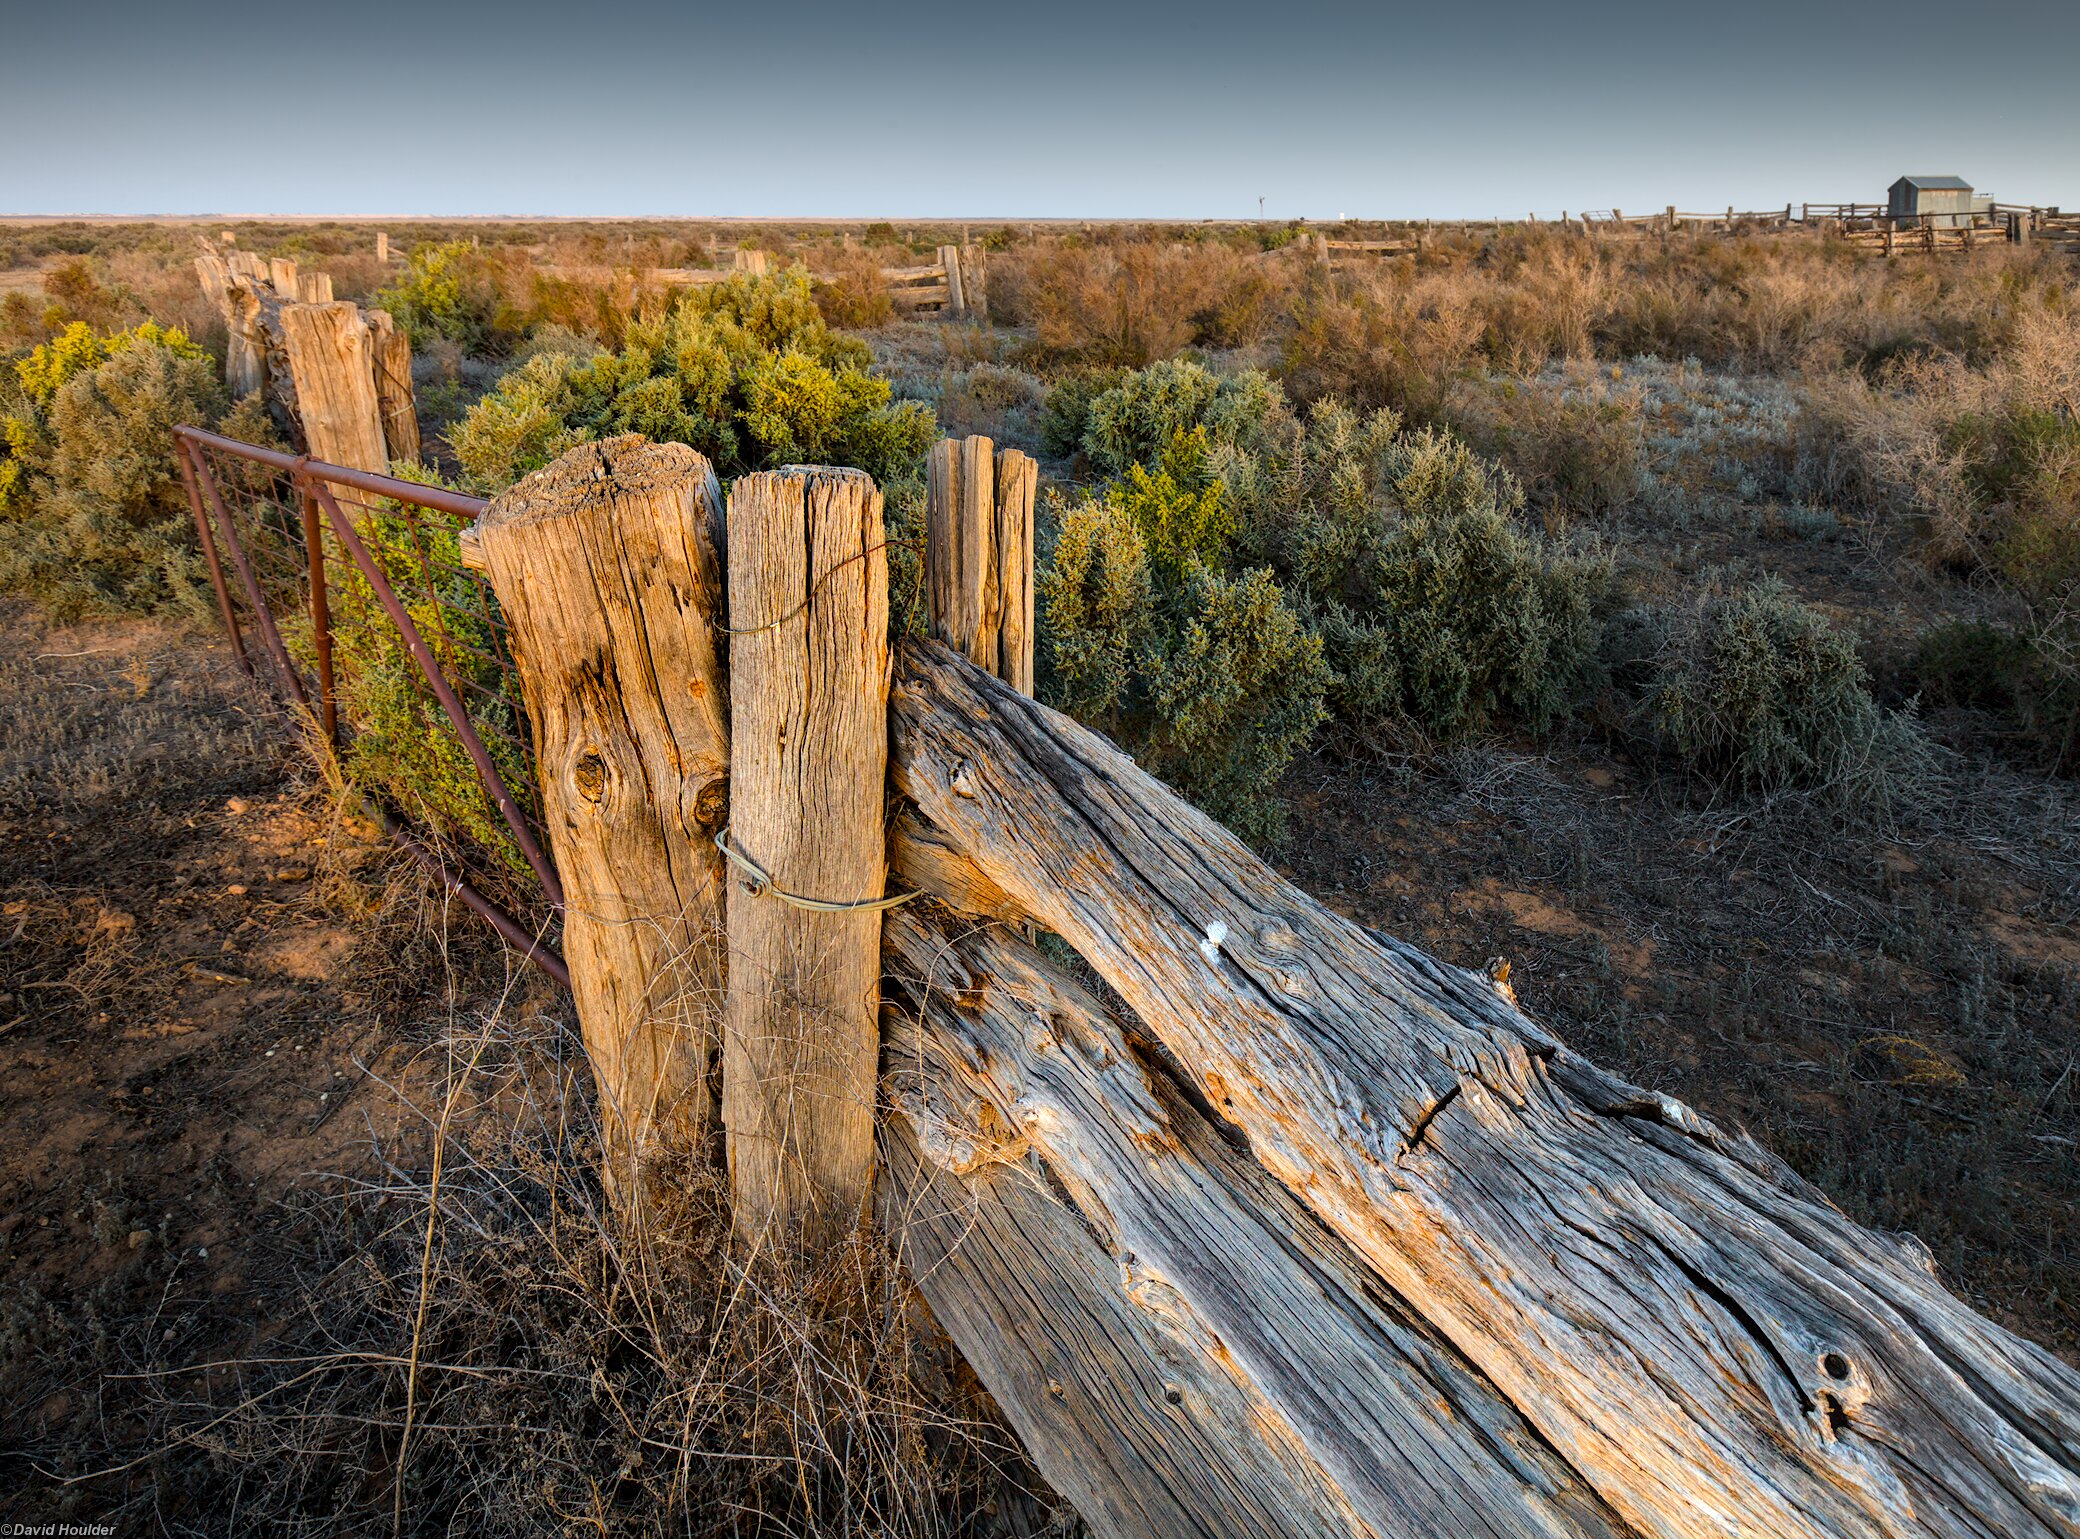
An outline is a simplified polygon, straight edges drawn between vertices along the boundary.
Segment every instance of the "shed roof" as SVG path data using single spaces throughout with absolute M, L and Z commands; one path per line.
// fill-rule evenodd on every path
M 1972 191 L 1972 183 L 1954 175 L 1911 175 L 1900 178 L 1900 182 L 1920 190 L 1953 190 Z

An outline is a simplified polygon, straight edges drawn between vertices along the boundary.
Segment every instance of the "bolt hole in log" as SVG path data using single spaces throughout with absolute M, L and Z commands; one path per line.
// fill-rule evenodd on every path
M 1944 1291 L 1922 1252 L 1858 1227 L 1758 1145 L 1576 1057 L 1499 994 L 1496 977 L 1449 967 L 1329 914 L 1097 736 L 987 677 L 943 644 L 905 645 L 891 708 L 893 784 L 922 835 L 903 834 L 898 881 L 994 902 L 993 917 L 1042 925 L 1080 956 L 1166 1056 L 1249 1139 L 1249 1165 L 1304 1204 L 1309 1262 L 1342 1252 L 1477 1376 L 1483 1402 L 1526 1419 L 1499 1441 L 1549 1449 L 1601 1505 L 1569 1507 L 1605 1532 L 1678 1539 L 2080 1536 L 2080 1378 Z M 1060 1361 L 1012 1362 L 1046 1326 L 972 1294 L 995 1258 L 957 1252 L 988 1224 L 1011 1277 L 1038 1263 L 1008 1248 L 1041 1223 L 1047 1191 L 1066 1207 L 1047 1232 L 1064 1248 L 1087 1226 L 1126 1240 L 1187 1296 L 1259 1387 L 1291 1364 L 1305 1333 L 1284 1331 L 1242 1356 L 1261 1296 L 1279 1276 L 1225 1238 L 1197 1244 L 1176 1213 L 1138 1208 L 1144 1183 L 1178 1177 L 1182 1211 L 1200 1212 L 1215 1189 L 1149 1149 L 1165 1084 L 1087 1081 L 1083 1055 L 1032 1051 L 1025 1024 L 1048 976 L 1009 939 L 957 941 L 922 914 L 890 922 L 904 960 L 923 978 L 944 977 L 949 944 L 1006 1006 L 968 1015 L 918 990 L 919 1039 L 904 1045 L 932 1082 L 919 1107 L 957 1107 L 984 1094 L 1023 1109 L 1040 1182 L 1015 1193 L 1008 1168 L 917 1187 L 910 1143 L 891 1140 L 891 1170 L 907 1191 L 948 1204 L 938 1232 L 912 1238 L 932 1265 L 925 1296 L 1007 1406 Z M 1372 1534 L 1563 1533 L 1547 1513 L 1503 1512 L 1510 1476 L 1480 1481 L 1484 1513 L 1371 1525 Z M 1030 1416 L 1045 1473 L 1093 1500 L 1084 1428 Z M 1121 1338 L 1142 1319 L 1168 1333 L 1155 1356 L 1203 1335 L 1147 1288 L 1122 1305 L 1094 1290 Z M 1349 1396 L 1301 1436 L 1327 1468 L 1360 1405 Z M 1101 1173 L 1094 1112 L 1065 1098 L 1103 1092 L 1119 1125 L 1118 1151 Z M 1229 942 L 1212 968 L 1197 945 L 1214 918 L 1240 937 L 1282 932 L 1276 951 Z M 1386 1356 L 1368 1351 L 1366 1370 L 1331 1381 L 1380 1389 Z M 1276 984 L 1299 956 L 1316 988 L 1297 998 Z M 1190 1383 L 1193 1405 L 1227 1381 L 1171 1371 L 1157 1381 Z M 1456 1449 L 1441 1467 L 1465 1475 L 1488 1457 Z M 1219 1452 L 1239 1472 L 1250 1443 L 1229 1435 Z M 1191 1514 L 1178 1532 L 1244 1532 Z M 1367 1453 L 1374 1465 L 1406 1435 L 1404 1421 Z M 1354 1460 L 1335 1469 L 1345 1494 L 1368 1470 Z M 1319 1375 L 1307 1369 L 1279 1393 L 1284 1407 Z M 985 766 L 961 792 L 958 765 Z M 1290 1519 L 1270 1532 L 1312 1533 Z

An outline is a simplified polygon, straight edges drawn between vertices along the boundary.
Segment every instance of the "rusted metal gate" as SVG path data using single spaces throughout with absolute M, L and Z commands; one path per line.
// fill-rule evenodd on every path
M 200 543 L 225 628 L 241 667 L 258 677 L 252 653 L 259 650 L 285 705 L 313 738 L 316 751 L 351 763 L 358 724 L 343 706 L 368 679 L 353 674 L 382 666 L 342 643 L 338 605 L 350 603 L 357 630 L 376 630 L 410 660 L 389 683 L 418 693 L 428 731 L 446 735 L 497 814 L 496 837 L 474 839 L 393 798 L 369 797 L 393 840 L 530 959 L 566 985 L 569 975 L 554 942 L 563 906 L 562 888 L 538 830 L 532 738 L 496 600 L 482 577 L 459 560 L 458 534 L 487 504 L 465 493 L 326 463 L 184 426 L 174 432 Z

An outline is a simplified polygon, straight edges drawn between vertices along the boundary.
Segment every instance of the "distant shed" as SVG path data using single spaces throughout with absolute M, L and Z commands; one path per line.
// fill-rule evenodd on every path
M 1903 176 L 1890 187 L 1888 213 L 1895 218 L 1929 215 L 1927 223 L 1941 227 L 1969 226 L 1974 206 L 1972 185 L 1958 176 L 1940 175 L 1936 176 Z

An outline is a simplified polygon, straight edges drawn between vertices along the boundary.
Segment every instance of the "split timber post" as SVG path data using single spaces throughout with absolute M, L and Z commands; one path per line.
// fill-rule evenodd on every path
M 272 258 L 268 264 L 269 281 L 276 293 L 286 301 L 295 302 L 299 300 L 299 266 L 294 260 L 283 258 Z
M 238 398 L 264 392 L 266 387 L 266 341 L 261 319 L 262 307 L 257 289 L 250 278 L 239 275 L 234 267 L 225 291 L 224 308 L 228 334 L 226 368 L 227 384 L 232 395 Z
M 194 258 L 194 266 L 206 299 L 228 318 L 227 300 L 231 276 L 228 264 L 214 252 L 206 249 Z
M 937 248 L 937 259 L 944 270 L 948 291 L 946 313 L 949 318 L 965 318 L 967 314 L 960 248 L 952 245 L 943 245 Z
M 979 244 L 964 244 L 958 252 L 962 284 L 962 298 L 968 316 L 980 322 L 986 322 L 988 318 L 987 273 L 987 259 L 986 248 Z
M 624 1216 L 641 1217 L 646 1158 L 656 1150 L 709 1144 L 718 1125 L 711 1083 L 719 1047 L 721 857 L 714 841 L 727 819 L 729 691 L 722 638 L 721 493 L 709 462 L 686 446 L 624 436 L 578 447 L 493 500 L 476 525 L 475 556 L 488 574 L 507 623 L 535 741 L 543 822 L 567 897 L 562 947 L 602 1107 L 607 1184 Z
M 974 664 L 1030 696 L 1034 687 L 1034 505 L 1038 464 L 1019 450 L 996 450 L 991 439 L 977 434 L 964 440 L 941 440 L 929 456 L 925 572 L 931 631 Z
M 283 297 L 304 304 L 331 303 L 334 299 L 331 274 L 320 272 L 297 274 L 295 293 Z
M 388 472 L 390 461 L 376 385 L 373 337 L 357 306 L 348 301 L 323 304 L 281 306 L 281 330 L 299 414 L 311 456 L 327 462 L 382 474 Z
M 362 315 L 371 332 L 374 381 L 386 447 L 391 461 L 418 462 L 422 453 L 412 373 L 411 339 L 385 310 L 367 310 Z
M 375 238 L 375 259 L 379 265 L 387 266 L 390 260 L 389 239 L 387 232 L 377 230 Z
M 749 1245 L 773 1241 L 819 1249 L 843 1240 L 864 1216 L 872 1184 L 886 850 L 885 812 L 890 654 L 883 499 L 870 477 L 850 469 L 792 467 L 744 476 L 731 489 L 727 518 L 731 678 L 729 857 L 735 869 L 727 891 L 728 991 L 724 1014 L 722 1102 L 736 1235 Z

